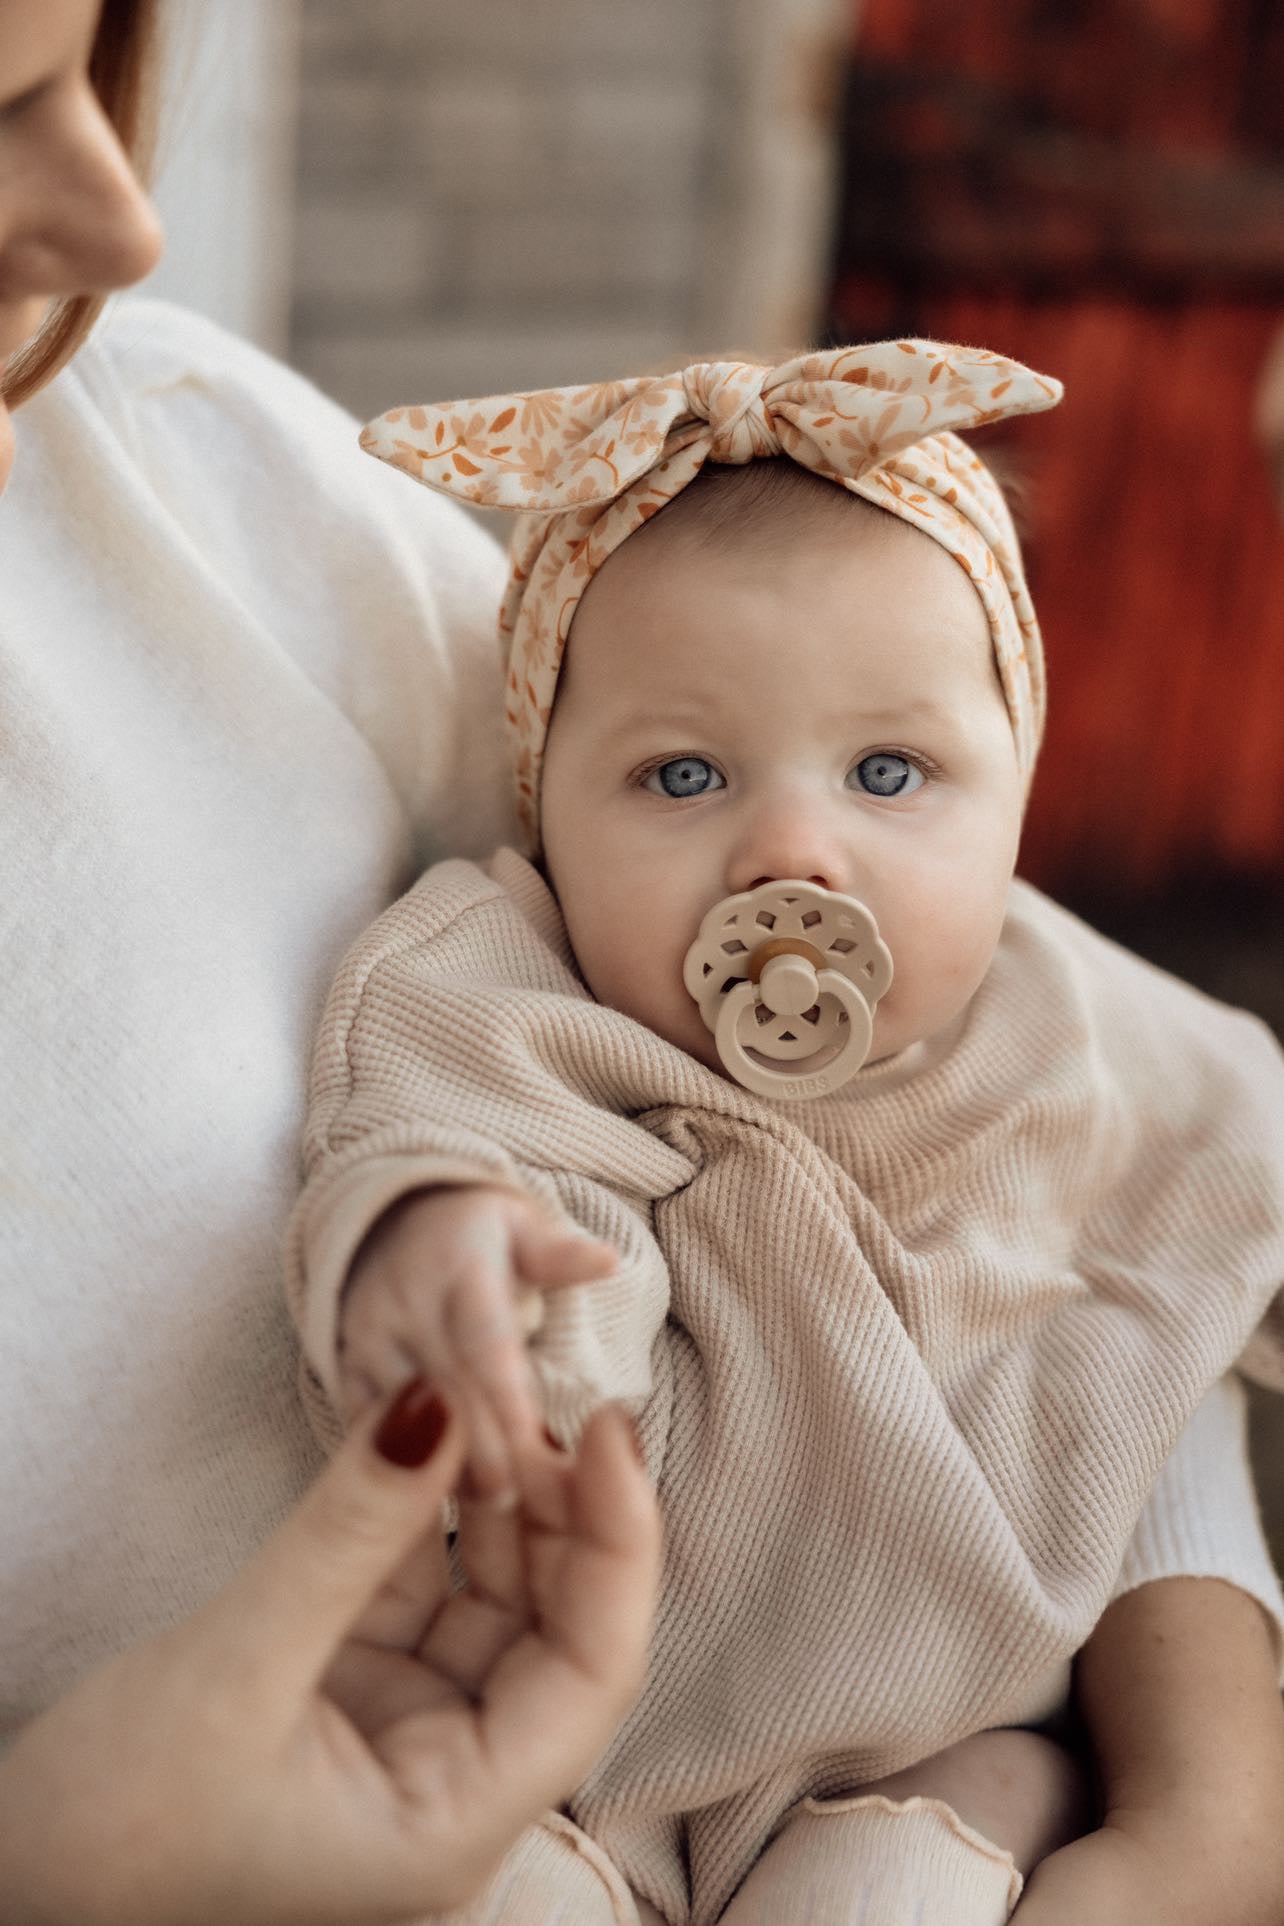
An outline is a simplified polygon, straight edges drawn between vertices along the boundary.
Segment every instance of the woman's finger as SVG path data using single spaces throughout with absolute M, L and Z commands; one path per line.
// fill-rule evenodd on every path
M 525 1504 L 505 1510 L 461 1498 L 456 1553 L 466 1581 L 465 1589 L 456 1593 L 434 1619 L 418 1649 L 424 1663 L 447 1675 L 460 1691 L 474 1698 L 500 1656 L 531 1623 L 531 1595 L 528 1572 L 531 1539 L 536 1530 Z M 538 1450 L 546 1461 L 546 1475 L 567 1479 L 567 1457 L 540 1442 Z M 521 1479 L 523 1493 L 529 1485 L 526 1468 Z
M 505 1511 L 460 1496 L 458 1507 L 458 1534 L 456 1556 L 470 1590 L 510 1611 L 525 1612 L 530 1608 L 525 1541 L 527 1521 L 519 1505 Z
M 458 1706 L 461 1694 L 450 1679 L 428 1668 L 414 1656 L 351 1640 L 345 1644 L 323 1680 L 324 1697 L 343 1714 L 362 1737 L 371 1742 L 399 1722 L 419 1714 Z
M 661 1552 L 660 1515 L 631 1420 L 619 1407 L 604 1406 L 591 1415 L 569 1467 L 570 1520 L 567 1553 L 569 1582 L 554 1596 L 534 1600 L 542 1622 L 572 1658 L 589 1670 L 611 1670 L 612 1647 L 617 1645 L 642 1655 L 648 1641 Z M 603 1630 L 608 1622 L 616 1628 L 610 1637 Z
M 511 1758 L 517 1797 L 523 1783 L 535 1788 L 566 1771 L 569 1763 L 586 1770 L 637 1693 L 643 1673 L 659 1578 L 660 1530 L 658 1510 L 627 1417 L 609 1406 L 592 1415 L 569 1471 L 571 1519 L 563 1555 L 545 1565 L 556 1582 L 534 1599 L 535 1629 L 502 1657 L 483 1696 L 484 1743 L 493 1756 Z M 571 1734 L 574 1759 L 566 1757 Z
M 450 1587 L 444 1515 L 437 1521 L 437 1530 L 428 1530 L 382 1586 L 351 1628 L 350 1639 L 381 1648 L 414 1653 Z
M 256 1674 L 247 1683 L 264 1715 L 273 1703 L 286 1709 L 301 1700 L 327 1671 L 341 1643 L 389 1577 L 402 1566 L 423 1536 L 440 1531 L 443 1501 L 458 1478 L 464 1451 L 464 1431 L 445 1402 L 424 1380 L 415 1380 L 353 1430 L 297 1507 L 256 1556 L 200 1615 L 212 1650 L 217 1651 L 219 1626 L 227 1628 L 225 1647 L 231 1669 Z
M 452 1786 L 460 1800 L 475 1805 L 478 1785 L 485 1782 L 485 1808 L 498 1836 L 566 1795 L 591 1767 L 631 1702 L 642 1677 L 659 1578 L 659 1521 L 653 1493 L 637 1457 L 628 1421 L 610 1409 L 591 1418 L 568 1472 L 571 1490 L 567 1533 L 552 1565 L 558 1580 L 476 1687 L 467 1726 L 458 1730 Z M 412 1798 L 439 1796 L 441 1781 L 435 1762 L 441 1740 L 441 1709 L 427 1709 L 393 1724 L 372 1743 L 393 1776 Z

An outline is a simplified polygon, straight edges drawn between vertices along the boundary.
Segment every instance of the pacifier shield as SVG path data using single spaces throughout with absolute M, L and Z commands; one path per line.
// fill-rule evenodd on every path
M 734 1079 L 757 1094 L 795 1100 L 828 1093 L 847 1081 L 865 1062 L 872 1038 L 873 1010 L 892 981 L 892 960 L 871 913 L 858 900 L 804 881 L 774 881 L 724 899 L 707 913 L 684 961 L 683 980 L 714 1037 L 722 1065 Z

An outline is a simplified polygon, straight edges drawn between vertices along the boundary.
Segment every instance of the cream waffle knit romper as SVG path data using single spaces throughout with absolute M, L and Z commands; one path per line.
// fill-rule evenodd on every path
M 1018 883 L 992 970 L 951 1034 L 869 1068 L 833 1097 L 787 1107 L 756 1098 L 588 994 L 576 972 L 556 903 L 533 867 L 506 850 L 485 865 L 439 864 L 356 945 L 332 992 L 316 1056 L 305 1187 L 290 1236 L 290 1295 L 319 1388 L 334 1397 L 337 1296 L 359 1240 L 394 1198 L 427 1184 L 496 1181 L 542 1198 L 618 1249 L 619 1271 L 602 1285 L 552 1296 L 536 1356 L 550 1426 L 567 1437 L 604 1396 L 634 1407 L 666 1519 L 666 1569 L 649 1673 L 638 1705 L 568 1811 L 631 1885 L 682 1926 L 715 1921 L 786 1813 L 806 1798 L 835 1799 L 986 1727 L 1035 1722 L 1063 1703 L 1071 1659 L 1118 1588 L 1209 1564 L 1176 1491 L 1160 1525 L 1144 1509 L 1184 1426 L 1236 1360 L 1284 1385 L 1284 1067 L 1266 1031 L 1118 950 Z M 1278 1594 L 1246 1539 L 1219 1567 L 1278 1612 Z

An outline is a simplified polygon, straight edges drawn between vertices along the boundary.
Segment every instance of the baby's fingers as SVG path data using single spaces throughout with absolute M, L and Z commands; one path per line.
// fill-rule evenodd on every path
M 357 1421 L 370 1404 L 391 1394 L 412 1377 L 423 1373 L 439 1384 L 445 1384 L 444 1356 L 439 1336 L 436 1342 L 425 1341 L 425 1332 L 408 1329 L 409 1322 L 370 1292 L 355 1300 L 343 1328 L 339 1364 L 340 1391 L 343 1415 L 349 1425 Z
M 529 1215 L 519 1219 L 513 1227 L 513 1257 L 518 1270 L 524 1280 L 543 1289 L 589 1283 L 609 1276 L 616 1267 L 616 1252 L 609 1243 L 577 1231 L 553 1225 Z
M 481 1270 L 471 1277 L 466 1287 L 453 1292 L 446 1309 L 446 1333 L 463 1376 L 486 1403 L 510 1450 L 519 1450 L 528 1444 L 537 1427 L 533 1375 L 526 1350 L 519 1309 L 507 1276 Z
M 467 1484 L 460 1492 L 485 1504 L 509 1507 L 516 1501 L 518 1490 L 512 1452 L 505 1436 L 487 1401 L 468 1379 L 459 1379 L 454 1393 L 467 1439 Z

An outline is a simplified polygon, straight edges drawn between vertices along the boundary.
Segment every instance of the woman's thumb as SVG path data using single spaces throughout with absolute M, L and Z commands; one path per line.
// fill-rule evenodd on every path
M 382 1585 L 426 1533 L 441 1535 L 442 1504 L 459 1476 L 465 1445 L 464 1428 L 442 1398 L 421 1378 L 404 1385 L 391 1401 L 361 1419 L 288 1518 L 213 1604 L 212 1612 L 226 1612 L 243 1648 L 253 1642 L 270 1662 L 271 1689 L 292 1698 L 311 1689 L 326 1671 L 339 1645 Z M 444 1599 L 447 1585 L 443 1537 L 441 1586 Z

